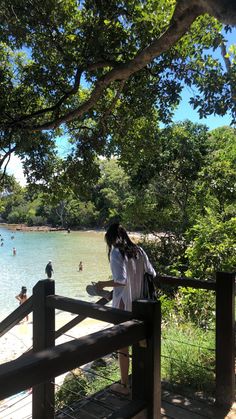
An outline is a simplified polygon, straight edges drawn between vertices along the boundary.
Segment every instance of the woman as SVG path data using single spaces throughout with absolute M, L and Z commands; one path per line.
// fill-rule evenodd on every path
M 15 298 L 18 300 L 20 305 L 22 304 L 28 299 L 27 294 L 27 288 L 24 286 L 22 286 L 21 291 Z M 28 314 L 26 317 L 26 321 L 28 321 Z
M 106 287 L 113 287 L 113 307 L 129 311 L 132 311 L 132 301 L 138 299 L 142 296 L 143 288 L 143 281 L 144 273 L 147 272 L 155 277 L 156 273 L 143 249 L 132 242 L 124 228 L 118 223 L 113 223 L 108 229 L 105 235 L 105 239 L 108 247 L 108 257 L 110 264 L 112 275 L 112 280 L 104 281 L 99 281 L 96 285 L 98 290 L 102 290 Z M 121 385 L 114 384 L 113 389 L 128 395 L 128 385 L 129 359 L 128 348 L 121 348 L 119 354 L 119 362 L 121 377 Z

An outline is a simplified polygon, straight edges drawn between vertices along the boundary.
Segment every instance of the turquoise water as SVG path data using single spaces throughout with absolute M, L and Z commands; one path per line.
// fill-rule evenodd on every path
M 22 284 L 26 286 L 28 290 L 28 296 L 32 295 L 32 287 L 40 280 L 46 278 L 45 269 L 48 260 L 52 260 L 54 272 L 52 279 L 55 279 L 55 286 L 56 294 L 82 299 L 88 301 L 95 301 L 96 297 L 91 297 L 86 294 L 86 285 L 93 281 L 109 279 L 110 270 L 106 252 L 106 246 L 104 240 L 104 233 L 100 232 L 72 232 L 69 234 L 66 232 L 34 232 L 12 231 L 3 226 L 0 226 L 0 239 L 3 238 L 4 245 L 0 247 L 0 257 L 1 271 L 0 275 L 1 287 L 0 312 L 0 321 L 8 314 L 18 306 L 15 296 L 20 292 Z M 78 266 L 80 261 L 83 261 L 84 270 L 79 273 Z M 13 247 L 16 247 L 16 256 L 13 255 Z M 13 234 L 15 239 L 10 239 Z

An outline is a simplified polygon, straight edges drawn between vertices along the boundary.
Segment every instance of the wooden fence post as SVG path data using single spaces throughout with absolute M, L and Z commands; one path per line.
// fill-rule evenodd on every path
M 51 280 L 42 280 L 37 283 L 33 289 L 33 351 L 36 352 L 40 351 L 55 345 L 55 309 L 46 307 L 46 296 L 55 294 L 55 283 Z M 33 387 L 32 402 L 32 419 L 54 419 L 54 377 L 50 381 L 37 385 Z
M 233 273 L 218 272 L 216 275 L 216 401 L 218 405 L 231 406 L 234 401 L 235 393 L 235 362 L 234 358 L 235 338 L 235 274 Z
M 137 399 L 147 401 L 147 417 L 151 419 L 160 419 L 161 415 L 161 374 L 160 370 L 161 358 L 161 306 L 159 301 L 140 300 L 138 301 L 134 301 L 132 306 L 134 318 L 144 320 L 147 326 L 148 336 L 147 340 L 139 342 L 133 345 L 132 360 L 132 400 Z

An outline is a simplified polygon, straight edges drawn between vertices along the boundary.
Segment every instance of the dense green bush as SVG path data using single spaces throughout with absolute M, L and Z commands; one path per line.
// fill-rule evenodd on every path
M 208 214 L 204 217 L 200 218 L 198 223 L 192 228 L 188 234 L 190 239 L 190 243 L 186 251 L 186 256 L 188 259 L 189 267 L 186 273 L 189 276 L 195 276 L 202 279 L 209 278 L 215 278 L 215 271 L 223 271 L 234 272 L 236 268 L 236 217 L 232 217 L 226 218 L 226 215 L 222 216 L 213 214 L 212 211 L 208 211 Z

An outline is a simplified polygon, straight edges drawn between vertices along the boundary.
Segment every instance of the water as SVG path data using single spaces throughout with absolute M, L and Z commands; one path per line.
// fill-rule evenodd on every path
M 90 297 L 86 292 L 86 285 L 93 281 L 109 279 L 110 271 L 104 239 L 104 233 L 100 232 L 72 232 L 69 234 L 66 232 L 34 232 L 12 231 L 3 226 L 0 226 L 0 238 L 4 238 L 4 245 L 0 247 L 1 285 L 0 314 L 0 321 L 18 306 L 15 296 L 20 292 L 22 285 L 26 285 L 29 297 L 32 293 L 32 287 L 40 280 L 46 278 L 45 269 L 48 260 L 52 260 L 54 272 L 53 277 L 55 281 L 55 290 L 56 294 L 88 301 L 95 301 L 97 297 Z M 84 270 L 79 272 L 79 261 L 83 261 Z M 16 247 L 16 256 L 13 255 L 13 247 Z M 10 239 L 13 234 L 15 239 Z

